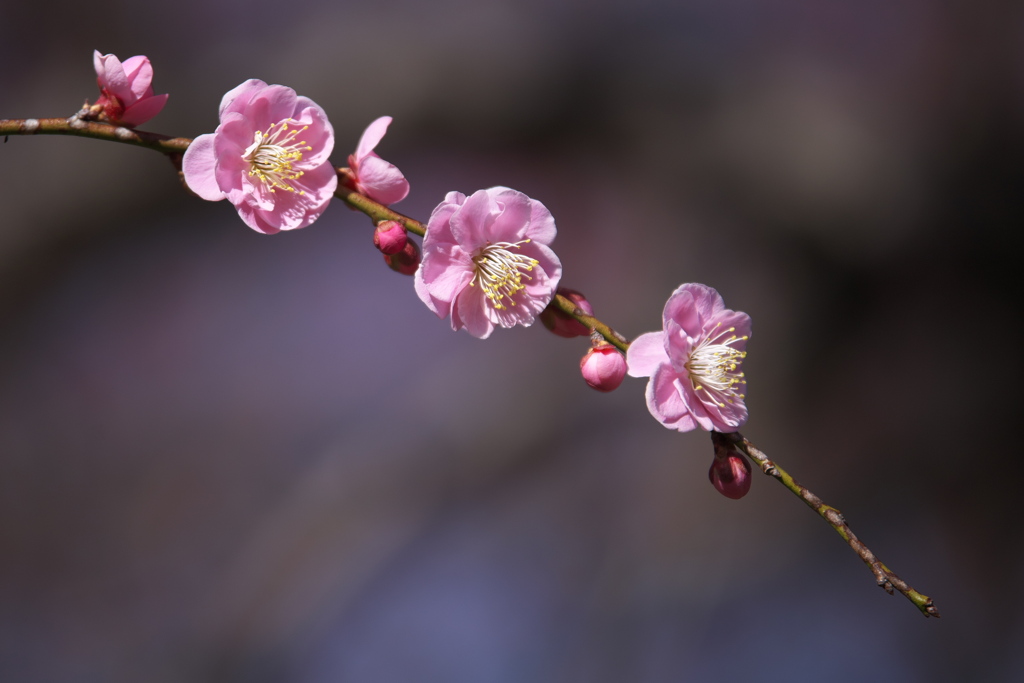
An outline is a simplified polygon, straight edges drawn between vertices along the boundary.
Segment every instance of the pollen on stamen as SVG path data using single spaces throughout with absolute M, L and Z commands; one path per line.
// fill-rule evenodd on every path
M 747 340 L 748 336 L 740 337 L 734 334 L 722 341 L 723 336 L 735 331 L 734 326 L 713 334 L 722 323 L 718 323 L 705 339 L 693 349 L 685 365 L 694 391 L 702 391 L 718 408 L 734 403 L 736 398 L 743 399 L 744 395 L 736 390 L 738 386 L 746 383 L 742 372 L 737 372 L 743 360 L 746 356 L 746 352 L 731 348 L 733 343 Z
M 475 274 L 469 285 L 474 287 L 479 283 L 482 290 L 496 310 L 504 310 L 509 306 L 517 306 L 513 296 L 525 288 L 522 278 L 533 279 L 525 273 L 532 271 L 539 262 L 535 259 L 508 251 L 512 248 L 520 249 L 520 245 L 530 242 L 529 238 L 514 243 L 500 242 L 489 244 L 481 249 L 473 258 Z
M 304 190 L 298 190 L 292 183 L 300 178 L 305 172 L 293 168 L 294 163 L 302 160 L 304 151 L 312 150 L 305 140 L 294 139 L 309 126 L 289 128 L 287 121 L 272 125 L 266 133 L 256 130 L 253 143 L 245 152 L 243 157 L 251 166 L 248 176 L 258 178 L 267 188 L 269 192 L 275 192 L 278 188 L 304 195 Z

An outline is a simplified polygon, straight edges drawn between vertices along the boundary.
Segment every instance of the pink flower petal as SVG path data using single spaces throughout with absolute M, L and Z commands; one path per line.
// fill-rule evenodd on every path
M 434 313 L 440 318 L 446 317 L 450 311 L 450 302 L 445 302 L 434 299 L 423 280 L 422 270 L 422 262 L 421 266 L 414 275 L 414 289 L 417 295 L 424 304 Z
M 531 200 L 531 208 L 530 225 L 526 234 L 532 241 L 547 245 L 551 243 L 555 237 L 556 233 L 555 223 L 552 215 L 548 209 L 540 202 L 535 200 Z
M 724 303 L 719 293 L 714 289 L 698 283 L 688 283 L 677 288 L 666 304 L 663 317 L 665 321 L 674 320 L 692 337 L 700 336 L 705 322 L 711 319 L 713 315 L 724 308 Z
M 355 151 L 355 157 L 359 163 L 374 150 L 386 133 L 387 130 L 392 121 L 392 117 L 388 116 L 382 116 L 371 123 L 366 129 L 362 135 Z
M 734 335 L 738 337 L 751 336 L 751 319 L 746 313 L 729 310 L 724 310 L 717 313 L 710 323 L 708 330 L 713 336 L 717 333 L 711 331 L 711 327 L 716 325 L 719 332 L 724 331 L 731 327 L 736 329 L 724 337 L 723 339 Z M 739 339 L 730 345 L 733 349 L 744 350 L 746 346 L 746 340 Z
M 669 360 L 665 347 L 663 334 L 658 332 L 653 332 L 640 335 L 629 346 L 626 357 L 629 375 L 633 377 L 651 377 L 661 365 L 668 364 Z
M 303 154 L 303 158 L 299 163 L 303 168 L 318 166 L 328 162 L 334 146 L 334 131 L 323 110 L 315 106 L 302 108 L 296 116 L 292 117 L 295 121 L 308 127 L 298 135 L 303 140 L 313 149 Z
M 129 126 L 137 126 L 148 121 L 159 113 L 164 107 L 169 96 L 167 93 L 162 95 L 149 97 L 141 100 L 134 104 L 126 108 L 119 122 Z
M 219 201 L 225 196 L 218 183 L 215 172 L 217 159 L 214 150 L 214 134 L 204 134 L 195 138 L 185 151 L 182 161 L 182 167 L 186 183 L 190 189 L 203 199 L 210 201 Z
M 226 113 L 233 112 L 244 112 L 254 95 L 258 93 L 262 88 L 266 88 L 267 84 L 261 80 L 257 79 L 250 79 L 237 86 L 225 94 L 222 98 L 219 109 L 219 117 L 223 120 Z
M 480 190 L 467 198 L 465 202 L 451 218 L 450 224 L 453 237 L 466 251 L 471 253 L 477 249 L 483 247 L 490 237 L 490 226 L 494 220 L 497 209 L 486 190 Z
M 130 91 L 128 80 L 120 61 L 113 53 L 99 57 L 99 66 L 96 71 L 99 83 L 123 102 L 129 95 Z M 94 55 L 94 67 L 97 62 Z
M 94 50 L 93 60 L 94 62 L 94 68 L 100 87 L 105 87 L 105 68 L 104 64 L 105 60 L 103 55 L 97 50 Z
M 296 108 L 297 96 L 293 89 L 283 85 L 269 85 L 254 96 L 249 106 L 253 112 L 250 116 L 259 129 L 265 130 L 271 125 L 280 121 L 291 118 L 298 112 Z
M 668 425 L 675 425 L 680 423 L 689 413 L 679 394 L 676 384 L 676 375 L 666 366 L 661 366 L 651 377 L 647 388 L 646 397 L 648 408 L 652 415 L 662 423 Z
M 452 217 L 466 200 L 466 196 L 456 192 L 449 192 L 444 201 L 433 210 L 429 219 L 427 233 L 423 243 L 424 250 L 428 249 L 430 244 L 437 242 L 455 243 L 455 238 L 451 231 L 450 221 Z
M 151 83 L 153 78 L 153 69 L 149 59 L 145 56 L 139 55 L 128 58 L 122 65 L 128 81 L 130 85 L 130 89 L 136 98 L 141 98 L 148 95 L 152 95 Z
M 503 241 L 513 243 L 523 240 L 526 236 L 531 214 L 531 199 L 522 193 L 503 187 L 497 187 L 486 190 L 492 201 L 492 207 L 498 209 L 492 224 L 488 228 L 490 241 L 494 242 Z
M 364 158 L 359 166 L 358 179 L 367 196 L 385 205 L 397 202 L 405 198 L 408 194 L 410 187 L 408 182 L 398 168 L 373 153 Z
M 700 398 L 693 389 L 691 379 L 683 377 L 677 377 L 675 384 L 679 395 L 688 412 L 704 430 L 710 431 L 714 429 L 714 422 L 708 413 L 706 404 L 702 402 Z
M 486 298 L 478 287 L 467 287 L 462 291 L 457 300 L 458 313 L 461 320 L 461 324 L 471 335 L 481 339 L 489 337 L 494 328 L 494 324 L 487 314 L 494 310 L 486 304 Z M 453 329 L 458 329 L 455 325 L 455 320 L 453 317 Z

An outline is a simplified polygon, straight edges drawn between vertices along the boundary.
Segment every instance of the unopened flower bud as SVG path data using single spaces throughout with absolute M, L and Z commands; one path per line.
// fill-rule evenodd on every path
M 552 301 L 541 313 L 539 317 L 547 329 L 559 336 L 570 338 L 589 335 L 591 330 L 574 318 L 563 311 Z M 587 315 L 593 315 L 593 309 L 582 293 L 566 288 L 558 288 L 557 293 L 573 301 L 577 308 Z
M 374 233 L 373 241 L 375 246 L 385 255 L 393 255 L 399 253 L 405 248 L 408 241 L 405 227 L 396 221 L 386 220 L 379 223 Z
M 627 366 L 623 354 L 610 344 L 602 342 L 590 349 L 580 362 L 581 373 L 587 384 L 598 391 L 609 392 L 619 387 L 625 377 Z
M 394 255 L 384 254 L 384 260 L 391 269 L 402 274 L 409 275 L 414 275 L 418 268 L 421 258 L 421 254 L 420 249 L 415 241 L 411 240 L 407 240 L 403 249 Z
M 732 499 L 740 499 L 749 492 L 752 479 L 750 466 L 746 458 L 733 450 L 721 451 L 716 450 L 716 455 L 709 471 L 709 479 L 717 490 L 723 495 Z

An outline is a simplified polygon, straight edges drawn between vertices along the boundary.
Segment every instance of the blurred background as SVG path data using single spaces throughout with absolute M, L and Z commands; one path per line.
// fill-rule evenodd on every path
M 220 95 L 249 77 L 288 85 L 325 107 L 337 132 L 335 162 L 342 165 L 369 121 L 387 113 L 396 119 L 378 152 L 405 172 L 413 193 L 395 208 L 423 220 L 446 193 L 507 184 L 545 203 L 556 217 L 565 284 L 585 292 L 600 316 L 630 337 L 659 328 L 662 304 L 680 282 L 707 282 L 752 318 L 746 435 L 851 521 L 853 528 L 889 566 L 937 603 L 943 618 L 927 620 L 902 596 L 888 597 L 836 534 L 780 485 L 758 474 L 746 499 L 725 500 L 707 482 L 713 452 L 706 433 L 669 433 L 646 412 L 641 379 L 599 396 L 578 375 L 587 340 L 558 339 L 540 327 L 500 331 L 482 342 L 437 320 L 371 246 L 372 224 L 337 201 L 313 227 L 269 237 L 248 230 L 227 202 L 206 203 L 183 191 L 168 160 L 147 150 L 77 138 L 13 137 L 0 147 L 0 672 L 2 681 L 308 682 L 1019 681 L 1024 667 L 1024 545 L 1013 497 L 1021 482 L 1014 462 L 1022 319 L 1014 289 L 1024 223 L 1024 5 L 1008 2 L 746 0 L 521 2 L 484 0 L 255 2 L 112 2 L 102 5 L 19 3 L 5 8 L 0 27 L 0 117 L 66 116 L 97 96 L 91 51 L 149 55 L 169 106 L 143 129 L 191 137 L 215 129 Z

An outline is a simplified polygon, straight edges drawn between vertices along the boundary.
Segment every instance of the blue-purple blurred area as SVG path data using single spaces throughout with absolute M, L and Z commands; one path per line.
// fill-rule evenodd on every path
M 500 331 L 480 342 L 436 319 L 371 246 L 372 224 L 337 201 L 314 227 L 268 238 L 246 228 L 228 203 L 205 203 L 182 190 L 169 161 L 150 151 L 78 138 L 10 137 L 0 156 L 0 681 L 20 682 L 699 682 L 1022 681 L 1024 546 L 1016 503 L 1022 318 L 1016 297 L 1024 208 L 1024 5 L 1007 2 L 823 2 L 819 0 L 610 2 L 196 2 L 10 3 L 0 22 L 0 117 L 67 116 L 95 94 L 91 51 L 150 55 L 169 106 L 144 129 L 189 137 L 214 130 L 220 95 L 248 77 L 289 85 L 326 107 L 336 130 L 339 165 L 373 117 L 396 117 L 378 152 L 406 172 L 413 194 L 395 208 L 424 220 L 446 192 L 507 184 L 544 202 L 556 217 L 566 285 L 585 291 L 600 315 L 631 337 L 659 327 L 662 303 L 680 282 L 704 281 L 754 318 L 746 435 L 844 514 L 884 561 L 939 604 L 943 620 L 925 620 L 903 597 L 886 597 L 841 539 L 782 487 L 760 475 L 742 502 L 721 498 L 706 480 L 712 454 L 708 435 L 668 433 L 648 415 L 639 379 L 606 396 L 587 389 L 576 366 L 587 342 L 556 338 L 540 328 Z

